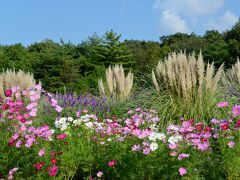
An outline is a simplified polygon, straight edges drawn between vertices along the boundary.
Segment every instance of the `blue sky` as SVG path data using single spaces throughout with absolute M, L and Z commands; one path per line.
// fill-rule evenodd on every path
M 49 38 L 59 42 L 61 37 L 64 41 L 70 41 L 77 44 L 95 32 L 100 35 L 108 30 L 112 29 L 116 32 L 122 34 L 122 40 L 127 39 L 152 40 L 158 41 L 160 36 L 180 32 L 189 33 L 194 32 L 201 35 L 208 29 L 215 29 L 223 31 L 232 27 L 238 19 L 240 15 L 240 0 L 38 0 L 6 0 L 0 2 L 0 44 L 12 44 L 21 42 L 26 45 Z

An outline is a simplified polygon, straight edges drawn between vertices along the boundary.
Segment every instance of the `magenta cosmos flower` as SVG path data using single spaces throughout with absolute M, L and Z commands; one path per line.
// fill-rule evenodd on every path
M 54 165 L 48 168 L 48 171 L 49 169 L 48 174 L 51 176 L 56 176 L 56 175 L 58 171 L 58 166 Z
M 11 89 L 7 89 L 6 91 L 5 89 L 5 95 L 6 97 L 10 97 L 12 94 L 12 90 Z
M 108 164 L 109 167 L 114 167 L 117 163 L 117 161 L 115 160 L 111 160 L 113 161 L 109 161 Z
M 58 134 L 57 138 L 63 140 L 67 137 L 67 134 L 64 133 L 59 135 Z

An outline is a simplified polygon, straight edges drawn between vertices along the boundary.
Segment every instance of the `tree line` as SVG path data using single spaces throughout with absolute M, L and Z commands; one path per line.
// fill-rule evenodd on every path
M 168 53 L 175 51 L 186 51 L 186 53 L 192 53 L 193 51 L 197 54 L 201 51 L 204 57 L 204 61 L 209 62 L 215 62 L 215 66 L 219 67 L 223 62 L 226 69 L 235 63 L 240 54 L 240 20 L 230 29 L 221 33 L 216 30 L 207 30 L 204 35 L 178 33 L 166 36 L 161 36 L 158 41 L 151 41 L 129 40 L 120 41 L 121 35 L 112 30 L 108 31 L 102 36 L 95 34 L 91 35 L 85 40 L 78 44 L 74 44 L 60 40 L 60 42 L 55 42 L 49 39 L 39 42 L 34 43 L 26 47 L 20 43 L 12 45 L 0 45 L 0 71 L 9 68 L 19 70 L 28 71 L 34 74 L 35 79 L 40 80 L 44 88 L 52 92 L 61 91 L 65 88 L 72 88 L 77 92 L 88 92 L 95 93 L 98 91 L 97 82 L 100 77 L 104 77 L 106 68 L 110 65 L 119 64 L 123 64 L 124 68 L 133 71 L 136 78 L 141 77 L 151 72 L 152 68 L 156 66 L 159 60 L 164 60 Z

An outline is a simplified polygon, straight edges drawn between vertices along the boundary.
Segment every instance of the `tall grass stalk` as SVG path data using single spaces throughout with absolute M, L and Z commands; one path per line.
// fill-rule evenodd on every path
M 123 65 L 117 65 L 113 66 L 109 66 L 109 67 L 106 71 L 106 83 L 105 87 L 101 78 L 98 82 L 100 94 L 104 96 L 110 97 L 117 100 L 122 101 L 129 97 L 130 94 L 132 89 L 133 83 L 133 73 L 131 73 L 131 71 L 125 76 L 124 70 L 122 66 Z
M 172 53 L 162 62 L 159 61 L 155 71 L 152 71 L 152 78 L 155 88 L 159 95 L 159 99 L 167 98 L 167 106 L 161 105 L 159 103 L 159 110 L 163 112 L 166 111 L 162 109 L 168 109 L 169 115 L 165 116 L 171 119 L 176 118 L 180 116 L 187 118 L 194 118 L 198 120 L 205 121 L 212 116 L 213 110 L 214 112 L 216 108 L 218 84 L 221 78 L 223 70 L 223 64 L 219 69 L 215 70 L 214 65 L 209 63 L 205 64 L 201 52 L 196 59 L 194 53 L 188 56 L 184 53 Z
M 14 70 L 16 69 L 7 69 L 7 70 L 2 72 L 0 75 L 0 96 L 3 97 L 4 97 L 4 93 L 5 89 L 11 88 L 15 86 L 19 86 L 21 89 L 25 89 L 24 90 L 29 88 L 35 86 L 35 80 L 32 74 L 29 72 L 26 73 L 21 70 L 17 71 Z

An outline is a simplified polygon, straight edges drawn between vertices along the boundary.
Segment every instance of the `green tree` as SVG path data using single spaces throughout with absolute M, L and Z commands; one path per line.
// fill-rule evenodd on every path
M 161 46 L 167 46 L 173 51 L 177 52 L 184 51 L 188 54 L 189 53 L 196 52 L 196 54 L 198 54 L 200 50 L 204 48 L 205 46 L 205 41 L 201 36 L 197 36 L 197 35 L 193 33 L 189 35 L 184 33 L 176 33 L 176 34 L 165 36 L 161 36 L 160 38 Z
M 239 19 L 236 23 L 230 30 L 226 31 L 224 35 L 225 35 L 225 38 L 228 44 L 228 50 L 230 55 L 229 60 L 230 64 L 234 64 L 236 62 L 237 58 L 240 58 L 240 17 Z
M 205 39 L 206 43 L 206 45 L 203 50 L 203 56 L 205 61 L 214 62 L 216 67 L 220 67 L 222 63 L 225 63 L 225 67 L 229 68 L 228 67 L 232 63 L 228 62 L 229 57 L 228 46 L 224 39 L 224 35 L 215 30 L 210 30 L 212 31 L 206 31 L 205 35 L 202 37 Z
M 93 63 L 96 63 L 100 65 L 105 65 L 103 66 L 107 67 L 110 65 L 119 64 L 128 65 L 132 63 L 132 56 L 130 52 L 124 44 L 120 42 L 121 35 L 119 35 L 111 30 L 112 31 L 107 31 L 103 37 L 103 40 L 101 44 L 97 46 L 96 47 L 93 51 L 96 56 L 96 61 Z
M 152 70 L 152 67 L 156 65 L 160 59 L 162 59 L 170 52 L 170 48 L 167 47 L 169 46 L 163 46 L 162 48 L 158 42 L 148 41 L 146 41 L 130 40 L 131 41 L 125 40 L 124 43 L 131 52 L 133 55 L 133 62 L 135 62 L 132 67 L 134 71 L 134 72 L 142 74 L 153 71 Z

